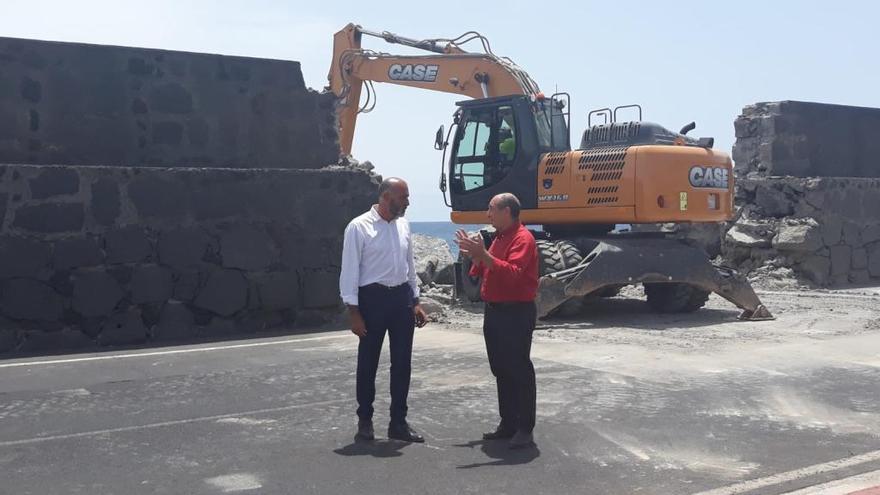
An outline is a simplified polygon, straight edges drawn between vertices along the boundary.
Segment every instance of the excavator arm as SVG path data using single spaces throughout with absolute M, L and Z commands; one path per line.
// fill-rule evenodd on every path
M 376 102 L 371 82 L 382 82 L 462 95 L 475 98 L 539 93 L 539 88 L 529 75 L 510 60 L 493 54 L 487 40 L 480 33 L 470 32 L 453 39 L 414 40 L 386 32 L 378 33 L 366 30 L 354 24 L 350 24 L 334 35 L 333 59 L 328 77 L 330 90 L 339 97 L 338 110 L 340 147 L 343 155 L 350 155 L 358 113 L 370 111 Z M 367 50 L 360 47 L 363 34 L 380 38 L 390 43 L 403 45 L 432 52 L 428 55 L 399 56 Z M 468 53 L 459 46 L 474 40 L 482 42 L 483 53 Z M 361 106 L 361 94 L 365 84 L 368 91 L 366 101 Z

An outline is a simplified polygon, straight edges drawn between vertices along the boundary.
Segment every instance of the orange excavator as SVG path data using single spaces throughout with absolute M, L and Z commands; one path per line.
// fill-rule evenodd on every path
M 350 154 L 357 117 L 375 106 L 374 81 L 458 94 L 471 98 L 458 103 L 448 133 L 442 125 L 436 134 L 435 148 L 443 152 L 440 188 L 455 224 L 486 224 L 485 208 L 493 196 L 504 191 L 516 194 L 522 205 L 520 221 L 533 227 L 540 254 L 541 278 L 537 303 L 539 316 L 576 311 L 584 297 L 614 295 L 622 286 L 643 284 L 649 305 L 660 312 L 686 312 L 700 309 L 713 291 L 742 309 L 742 319 L 772 319 L 747 281 L 730 268 L 713 265 L 703 250 L 659 233 L 613 232 L 615 224 L 724 222 L 732 219 L 734 183 L 731 158 L 713 149 L 713 138 L 693 138 L 687 135 L 695 126 L 692 122 L 677 133 L 641 119 L 641 108 L 636 105 L 595 110 L 588 114 L 588 125 L 576 150 L 570 144 L 570 96 L 563 92 L 546 97 L 528 74 L 508 58 L 495 55 L 487 39 L 473 30 L 456 38 L 415 40 L 386 32 L 373 32 L 351 24 L 335 34 L 328 89 L 338 96 L 339 137 L 342 155 Z M 362 48 L 363 35 L 431 52 L 425 55 L 392 55 Z M 468 276 L 468 258 L 461 258 L 456 267 L 456 293 L 478 301 L 480 280 Z M 617 121 L 619 112 L 640 114 L 637 121 Z M 479 52 L 468 52 L 461 47 L 469 42 L 481 45 Z M 484 240 L 491 243 L 492 234 L 482 229 Z

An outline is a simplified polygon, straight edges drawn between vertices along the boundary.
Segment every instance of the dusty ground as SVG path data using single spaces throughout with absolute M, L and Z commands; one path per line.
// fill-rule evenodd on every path
M 493 384 L 485 360 L 478 307 L 456 308 L 441 322 L 417 332 L 409 419 L 429 440 L 425 446 L 380 440 L 371 446 L 353 443 L 353 376 L 356 339 L 345 331 L 158 349 L 0 361 L 0 493 L 519 493 L 782 494 L 848 493 L 880 484 L 880 290 L 868 288 L 834 292 L 780 291 L 760 294 L 777 319 L 771 322 L 736 322 L 737 310 L 713 297 L 706 309 L 690 315 L 655 315 L 641 301 L 619 298 L 589 304 L 580 320 L 555 320 L 539 325 L 533 350 L 539 389 L 537 449 L 511 453 L 502 443 L 479 441 L 479 433 L 496 422 Z M 380 372 L 376 425 L 381 438 L 387 413 L 387 362 Z

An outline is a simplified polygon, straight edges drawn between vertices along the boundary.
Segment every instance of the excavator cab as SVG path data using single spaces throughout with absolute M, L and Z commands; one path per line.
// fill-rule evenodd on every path
M 453 137 L 443 175 L 449 177 L 450 206 L 456 211 L 483 211 L 493 196 L 502 192 L 512 192 L 521 200 L 523 209 L 537 208 L 536 181 L 539 158 L 543 153 L 570 151 L 567 115 L 561 112 L 562 100 L 550 99 L 523 95 L 460 101 L 449 132 Z

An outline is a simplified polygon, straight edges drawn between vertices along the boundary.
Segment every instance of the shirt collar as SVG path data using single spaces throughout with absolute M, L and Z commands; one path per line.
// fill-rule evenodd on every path
M 390 221 L 385 221 L 378 212 L 377 205 L 373 205 L 370 210 L 370 217 L 374 222 L 379 221 L 389 224 L 396 222 L 396 218 Z
M 501 237 L 505 237 L 519 230 L 519 229 L 522 225 L 521 222 L 517 221 L 513 223 L 513 224 L 503 231 L 498 232 L 497 236 Z

